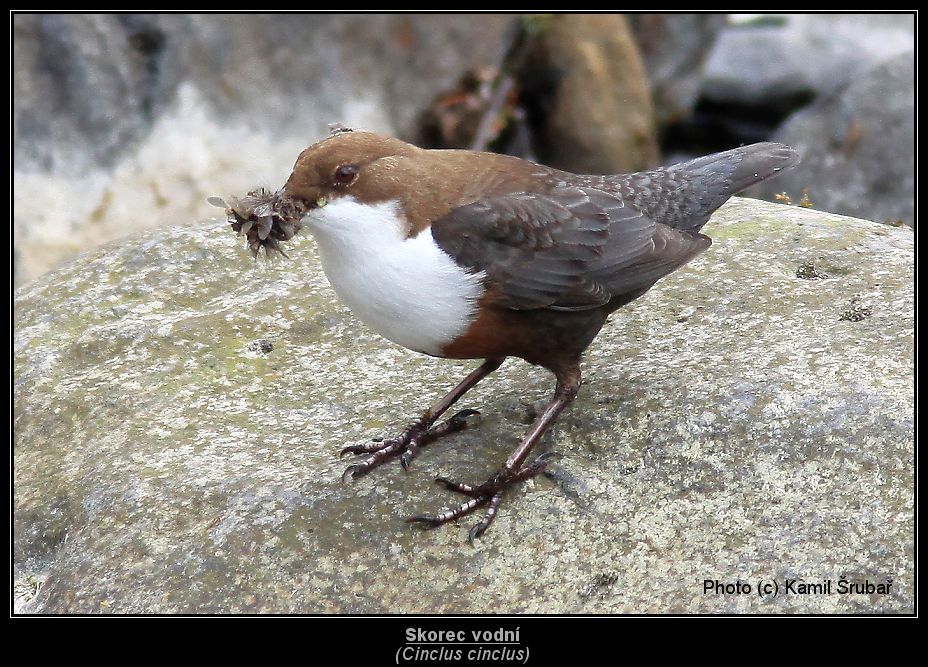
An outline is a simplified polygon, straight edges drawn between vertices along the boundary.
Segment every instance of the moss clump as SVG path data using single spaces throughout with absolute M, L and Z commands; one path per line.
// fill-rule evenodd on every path
M 869 306 L 862 303 L 859 296 L 854 296 L 849 302 L 849 307 L 843 311 L 839 319 L 840 321 L 859 322 L 872 316 L 872 310 Z
M 813 262 L 809 261 L 802 264 L 797 268 L 796 275 L 797 278 L 808 280 L 813 280 L 827 278 L 828 274 L 817 270 Z

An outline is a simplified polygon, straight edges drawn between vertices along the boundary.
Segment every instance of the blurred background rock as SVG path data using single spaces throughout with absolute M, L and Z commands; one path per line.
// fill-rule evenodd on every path
M 285 180 L 298 153 L 337 123 L 390 133 L 427 146 L 474 147 L 509 152 L 581 173 L 630 171 L 767 138 L 793 143 L 803 153 L 803 166 L 754 194 L 884 222 L 914 225 L 914 15 L 723 15 L 719 14 L 555 15 L 93 15 L 15 14 L 13 22 L 14 282 L 20 285 L 84 249 L 146 227 L 216 215 L 204 199 L 210 195 L 239 194 L 260 184 L 275 189 Z

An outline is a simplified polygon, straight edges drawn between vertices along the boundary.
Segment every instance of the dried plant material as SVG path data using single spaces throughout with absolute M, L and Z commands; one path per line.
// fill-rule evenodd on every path
M 813 262 L 809 261 L 800 265 L 796 272 L 796 277 L 807 280 L 823 279 L 828 278 L 828 274 L 821 271 L 816 268 Z
M 839 321 L 859 322 L 872 316 L 872 310 L 870 306 L 863 303 L 860 295 L 855 295 L 849 302 L 849 306 L 841 315 Z
M 810 191 L 810 187 L 807 187 L 802 189 L 802 195 L 800 201 L 795 204 L 804 208 L 812 208 L 814 205 L 810 199 L 809 195 Z M 774 195 L 774 200 L 777 202 L 789 205 L 794 204 L 790 196 L 787 192 L 782 192 Z
M 306 206 L 297 200 L 261 188 L 250 192 L 243 197 L 230 197 L 228 201 L 215 196 L 207 199 L 210 204 L 225 209 L 228 221 L 236 233 L 245 235 L 249 249 L 255 259 L 262 247 L 268 257 L 274 252 L 287 256 L 280 247 L 280 242 L 290 240 L 302 227 L 301 220 L 306 210 Z
M 330 135 L 333 136 L 338 135 L 344 133 L 349 133 L 355 130 L 340 123 L 329 123 L 328 126 L 330 131 Z
M 452 89 L 440 94 L 425 111 L 422 117 L 423 130 L 431 145 L 450 148 L 470 148 L 479 131 L 490 104 L 494 83 L 499 74 L 494 68 L 477 68 L 466 72 Z M 502 128 L 495 126 L 489 129 L 493 133 L 483 143 L 488 143 L 497 137 Z
M 809 197 L 810 188 L 807 187 L 802 190 L 802 196 L 800 202 L 797 204 L 801 207 L 807 208 L 811 208 L 815 205 L 811 201 Z

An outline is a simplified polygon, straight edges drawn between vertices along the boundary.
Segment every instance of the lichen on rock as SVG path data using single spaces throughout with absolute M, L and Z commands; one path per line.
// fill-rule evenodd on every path
M 429 446 L 406 474 L 395 464 L 345 486 L 337 453 L 345 445 L 392 434 L 474 365 L 433 359 L 401 349 L 363 328 L 335 298 L 318 265 L 313 239 L 303 234 L 288 242 L 289 260 L 255 262 L 223 221 L 154 230 L 82 256 L 16 292 L 14 332 L 14 562 L 18 611 L 53 612 L 908 612 L 914 607 L 914 316 L 912 231 L 789 206 L 736 199 L 722 208 L 704 230 L 716 240 L 710 251 L 613 316 L 587 354 L 581 395 L 539 447 L 559 452 L 552 473 L 506 496 L 505 510 L 475 550 L 466 543 L 467 524 L 425 532 L 409 529 L 403 517 L 443 507 L 448 499 L 431 481 L 437 475 L 477 482 L 498 468 L 526 427 L 526 413 L 544 402 L 554 386 L 548 373 L 512 359 L 462 402 L 484 414 L 480 425 Z M 853 581 L 894 579 L 891 594 L 757 597 L 704 594 L 702 580 L 835 579 L 843 575 Z M 855 294 L 873 311 L 859 322 L 840 320 Z M 811 260 L 823 278 L 799 278 L 796 268 Z

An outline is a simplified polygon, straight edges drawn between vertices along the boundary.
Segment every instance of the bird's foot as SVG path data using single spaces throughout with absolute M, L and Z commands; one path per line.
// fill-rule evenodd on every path
M 480 414 L 477 410 L 465 409 L 444 421 L 429 427 L 427 416 L 416 421 L 396 438 L 376 441 L 367 444 L 347 446 L 340 452 L 340 456 L 347 454 L 370 455 L 362 461 L 348 466 L 341 477 L 344 482 L 366 474 L 395 456 L 400 456 L 400 462 L 404 469 L 408 470 L 411 463 L 421 448 L 441 437 L 466 428 L 469 420 Z
M 473 486 L 441 478 L 434 480 L 439 484 L 450 490 L 471 497 L 467 501 L 442 513 L 433 516 L 419 515 L 407 518 L 408 522 L 415 523 L 426 529 L 435 528 L 474 512 L 478 507 L 487 506 L 483 519 L 471 528 L 468 536 L 471 543 L 482 536 L 496 517 L 504 491 L 510 486 L 536 476 L 544 471 L 550 459 L 555 455 L 551 451 L 538 457 L 534 461 L 515 472 L 509 472 L 504 469 L 498 472 L 486 482 L 478 486 Z

